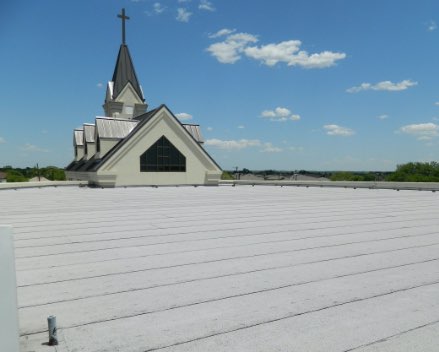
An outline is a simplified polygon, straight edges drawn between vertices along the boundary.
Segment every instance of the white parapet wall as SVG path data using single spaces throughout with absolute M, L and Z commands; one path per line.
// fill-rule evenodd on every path
M 12 228 L 8 226 L 0 226 L 0 345 L 0 351 L 19 352 L 19 329 L 18 318 L 17 295 L 14 246 L 13 239 Z
M 8 182 L 0 184 L 0 190 L 5 189 L 11 189 L 32 188 L 52 187 L 65 186 L 87 186 L 89 182 L 85 181 L 43 181 L 39 182 Z
M 308 187 L 325 187 L 348 188 L 355 188 L 382 189 L 405 190 L 430 191 L 434 192 L 439 191 L 439 182 L 397 182 L 375 181 L 302 181 L 280 180 L 221 180 L 219 185 L 246 185 L 285 186 Z

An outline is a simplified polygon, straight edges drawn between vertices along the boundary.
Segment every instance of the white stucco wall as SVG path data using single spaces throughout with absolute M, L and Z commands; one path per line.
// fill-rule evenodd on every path
M 87 145 L 86 150 L 86 154 L 84 155 L 86 158 L 87 161 L 89 159 L 95 155 L 96 151 L 96 144 L 95 142 L 91 143 L 89 142 L 85 145 Z
M 117 102 L 123 103 L 122 111 L 116 116 L 119 118 L 133 118 L 135 109 L 137 110 L 137 114 L 141 110 L 140 105 L 143 104 L 142 100 L 140 99 L 130 83 L 128 83 L 116 99 Z M 129 107 L 130 111 L 125 110 Z M 145 109 L 146 111 L 146 104 Z
M 84 155 L 84 148 L 85 150 L 84 146 L 76 146 L 76 148 L 77 152 L 75 157 L 75 161 L 79 161 Z
M 185 130 L 165 110 L 152 120 L 128 142 L 124 146 L 97 174 L 98 179 L 103 176 L 116 175 L 115 186 L 146 185 L 203 184 L 209 183 L 208 180 L 212 183 L 218 182 L 222 171 L 209 159 L 205 155 L 198 147 L 197 143 L 190 138 Z M 140 156 L 163 135 L 186 157 L 186 172 L 140 172 Z
M 100 145 L 99 158 L 101 158 L 105 156 L 108 152 L 110 150 L 121 140 L 119 139 L 114 139 L 100 138 Z

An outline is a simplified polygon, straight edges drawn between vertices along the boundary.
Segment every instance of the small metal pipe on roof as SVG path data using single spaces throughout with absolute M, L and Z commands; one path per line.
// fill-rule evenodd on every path
M 48 323 L 49 341 L 49 345 L 51 346 L 58 345 L 57 329 L 56 322 L 56 316 L 52 316 L 52 315 L 47 318 Z

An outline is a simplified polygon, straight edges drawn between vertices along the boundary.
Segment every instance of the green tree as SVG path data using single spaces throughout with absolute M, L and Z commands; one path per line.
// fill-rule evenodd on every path
M 66 180 L 66 178 L 64 170 L 53 166 L 49 166 L 44 168 L 43 167 L 40 171 L 42 177 L 43 176 L 48 179 L 51 180 L 55 181 L 58 180 L 63 181 L 61 180 Z
M 439 163 L 435 162 L 409 162 L 409 163 L 398 165 L 395 172 L 389 175 L 386 179 L 387 181 L 408 182 L 439 182 Z
M 6 178 L 7 182 L 27 182 L 28 180 L 21 172 L 11 169 L 6 172 Z
M 221 179 L 224 180 L 233 180 L 235 179 L 232 174 L 228 171 L 223 171 L 222 176 L 221 174 Z

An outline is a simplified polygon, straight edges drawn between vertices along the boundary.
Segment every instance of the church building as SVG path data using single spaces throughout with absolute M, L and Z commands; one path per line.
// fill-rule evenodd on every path
M 148 109 L 125 39 L 125 20 L 129 19 L 123 10 L 118 16 L 122 21 L 122 43 L 120 47 L 112 79 L 108 82 L 104 104 L 105 117 L 96 117 L 94 123 L 84 123 L 82 127 L 73 130 L 74 159 L 66 168 L 66 176 L 68 180 L 87 180 L 90 186 L 108 187 L 154 185 L 217 185 L 223 171 L 203 147 L 203 140 L 199 125 L 181 123 L 167 106 L 163 104 L 152 110 Z

